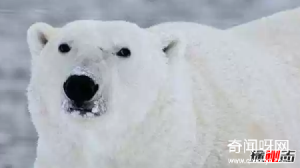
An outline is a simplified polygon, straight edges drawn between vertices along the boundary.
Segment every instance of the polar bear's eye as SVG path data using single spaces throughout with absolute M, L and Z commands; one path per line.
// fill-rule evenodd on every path
M 117 56 L 124 57 L 129 57 L 131 54 L 130 50 L 127 48 L 121 48 L 116 54 Z
M 71 49 L 71 48 L 68 44 L 64 43 L 63 43 L 59 45 L 58 50 L 62 53 L 66 53 L 70 51 Z

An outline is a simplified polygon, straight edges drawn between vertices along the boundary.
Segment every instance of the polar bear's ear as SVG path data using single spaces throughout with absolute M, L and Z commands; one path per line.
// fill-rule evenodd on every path
M 30 27 L 27 32 L 27 41 L 29 48 L 30 51 L 32 55 L 39 55 L 41 51 L 48 42 L 50 38 L 50 36 L 52 36 L 55 30 L 56 29 L 45 23 L 36 23 L 31 26 Z
M 186 43 L 184 37 L 179 34 L 175 33 L 173 34 L 163 34 L 161 35 L 162 39 L 162 43 L 163 45 L 162 49 L 164 53 L 165 53 L 167 57 L 171 58 L 172 57 L 179 56 L 183 56 L 185 55 L 186 47 Z

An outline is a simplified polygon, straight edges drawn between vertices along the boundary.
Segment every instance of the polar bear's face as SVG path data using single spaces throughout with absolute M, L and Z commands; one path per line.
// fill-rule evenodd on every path
M 55 122 L 61 122 L 62 118 L 74 121 L 94 121 L 86 119 L 89 118 L 112 124 L 123 123 L 134 123 L 141 120 L 158 100 L 165 81 L 168 66 L 166 54 L 163 52 L 161 39 L 156 35 L 131 23 L 117 21 L 113 22 L 87 21 L 77 21 L 68 24 L 61 28 L 55 28 L 43 23 L 38 23 L 32 26 L 28 31 L 28 42 L 32 57 L 32 75 L 30 84 L 28 89 L 29 105 L 32 116 L 36 113 L 46 115 L 48 120 Z

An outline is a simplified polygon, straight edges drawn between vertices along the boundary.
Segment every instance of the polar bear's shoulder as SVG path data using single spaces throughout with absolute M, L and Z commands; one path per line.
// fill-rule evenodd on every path
M 192 41 L 197 41 L 200 39 L 213 38 L 213 36 L 217 36 L 220 33 L 224 31 L 209 26 L 196 23 L 188 22 L 167 22 L 165 23 L 158 24 L 148 28 L 148 30 L 158 33 L 176 34 L 178 35 L 179 34 L 189 41 L 189 43 L 194 42 Z
M 166 30 L 170 31 L 175 30 L 191 30 L 204 31 L 219 30 L 217 29 L 209 26 L 196 23 L 192 22 L 166 22 L 164 23 L 158 24 L 151 27 L 148 29 L 158 30 L 158 29 L 162 30 Z
M 296 9 L 282 12 L 275 14 L 271 16 L 262 18 L 255 21 L 238 26 L 228 29 L 228 33 L 235 35 L 244 40 L 249 42 L 253 45 L 259 46 L 265 50 L 269 51 L 272 55 L 277 56 L 290 64 L 300 61 L 300 50 L 299 46 L 300 42 L 300 8 Z
M 300 38 L 296 38 L 295 35 L 299 35 L 300 33 L 300 8 L 297 8 L 297 9 L 280 12 L 270 16 L 266 17 L 244 24 L 228 29 L 229 32 L 236 34 L 240 36 L 255 39 L 264 43 L 275 43 L 280 42 L 282 43 L 287 41 L 288 40 L 295 40 L 300 41 Z

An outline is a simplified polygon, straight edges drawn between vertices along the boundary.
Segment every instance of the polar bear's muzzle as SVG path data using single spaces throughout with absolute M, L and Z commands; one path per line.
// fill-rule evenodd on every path
M 63 110 L 69 113 L 75 114 L 86 117 L 92 117 L 99 116 L 106 111 L 106 103 L 101 93 L 98 93 L 99 87 L 99 86 L 95 80 L 90 73 L 81 69 L 78 72 L 78 67 L 66 80 L 63 85 L 63 89 L 65 94 L 66 99 L 63 102 Z

